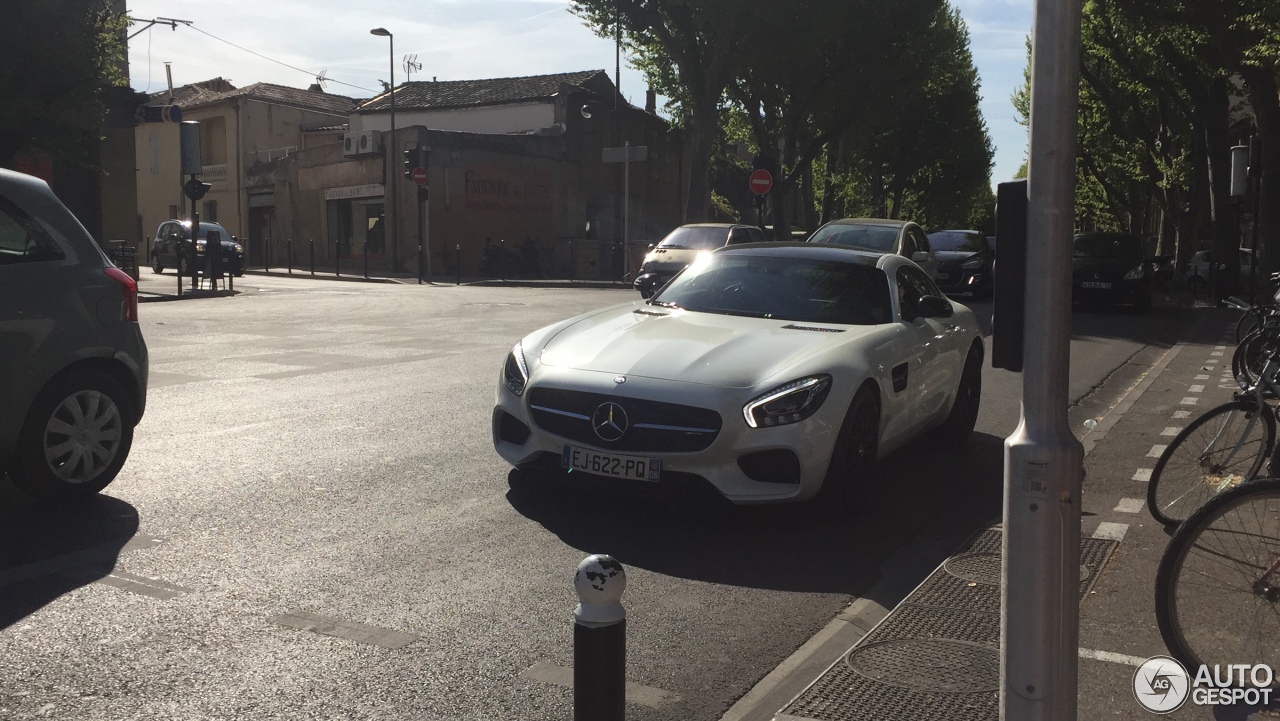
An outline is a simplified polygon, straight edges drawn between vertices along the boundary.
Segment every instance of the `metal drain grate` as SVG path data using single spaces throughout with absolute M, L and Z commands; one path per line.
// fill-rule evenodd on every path
M 1000 577 L 1002 530 L 993 527 L 978 533 L 942 565 L 849 652 L 779 713 L 782 718 L 827 721 L 888 721 L 892 719 L 947 719 L 951 721 L 992 721 L 998 718 Z M 1082 539 L 1080 598 L 1085 598 L 1116 543 L 1108 539 Z
M 999 690 L 999 653 L 994 647 L 972 642 L 949 639 L 912 639 L 888 640 L 855 647 L 846 657 L 846 662 L 853 671 L 867 678 L 892 686 L 927 692 L 956 693 L 979 693 Z

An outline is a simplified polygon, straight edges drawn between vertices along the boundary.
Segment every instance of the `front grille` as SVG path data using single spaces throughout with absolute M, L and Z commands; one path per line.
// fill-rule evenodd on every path
M 529 391 L 528 398 L 532 420 L 541 429 L 564 438 L 601 448 L 623 452 L 692 452 L 706 449 L 715 440 L 722 425 L 721 416 L 713 410 L 622 396 L 547 388 L 534 388 Z M 615 402 L 626 412 L 627 428 L 617 440 L 606 440 L 594 431 L 592 420 L 600 406 L 608 402 Z

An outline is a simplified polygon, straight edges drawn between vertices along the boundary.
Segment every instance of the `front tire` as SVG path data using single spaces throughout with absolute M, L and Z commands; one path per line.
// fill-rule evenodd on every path
M 37 396 L 24 423 L 10 476 L 16 485 L 26 493 L 45 500 L 68 500 L 85 498 L 97 493 L 114 480 L 128 456 L 131 446 L 136 415 L 125 389 L 110 376 L 94 371 L 79 371 L 55 379 Z
M 832 451 L 827 473 L 814 500 L 824 506 L 844 513 L 859 506 L 863 485 L 869 469 L 878 456 L 880 415 L 879 402 L 872 386 L 865 386 L 856 393 L 843 422 Z
M 938 431 L 940 439 L 945 443 L 954 444 L 962 443 L 970 437 L 975 427 L 980 407 L 982 380 L 983 353 L 980 345 L 975 343 L 970 349 L 963 368 L 954 403 L 948 416 Z
M 159 274 L 163 273 L 164 267 L 160 260 L 158 254 L 154 253 L 152 255 L 152 269 L 154 273 Z

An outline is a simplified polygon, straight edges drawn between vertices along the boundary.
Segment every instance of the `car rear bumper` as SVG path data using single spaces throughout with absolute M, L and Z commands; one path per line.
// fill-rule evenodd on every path
M 991 275 L 987 270 L 968 271 L 940 270 L 935 282 L 939 289 L 948 294 L 965 293 L 982 293 L 991 287 Z

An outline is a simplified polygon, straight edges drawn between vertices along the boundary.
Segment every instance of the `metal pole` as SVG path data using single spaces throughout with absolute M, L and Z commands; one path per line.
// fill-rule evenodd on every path
M 418 284 L 423 284 L 424 262 L 424 227 L 425 223 L 424 214 L 424 207 L 425 203 L 423 197 L 422 186 L 418 186 L 416 193 L 418 204 L 418 257 L 417 268 Z
M 335 264 L 335 277 L 340 276 L 340 241 L 337 239 L 335 239 L 335 254 L 334 258 Z
M 287 245 L 287 270 L 288 274 L 292 275 L 292 262 L 293 258 L 292 253 L 292 240 L 288 238 Z
M 388 162 L 387 181 L 386 193 L 390 195 L 391 201 L 391 234 L 392 270 L 399 271 L 398 241 L 398 211 L 396 183 L 394 179 L 395 175 L 391 169 L 396 161 L 396 155 L 392 154 Z M 390 77 L 390 114 L 391 134 L 393 146 L 392 150 L 398 152 L 400 148 L 395 142 L 396 120 L 394 69 L 394 36 L 388 32 L 390 51 L 389 57 Z M 368 277 L 367 264 L 365 276 Z
M 624 144 L 624 166 L 623 231 L 624 279 L 630 275 L 629 250 L 629 187 L 630 145 L 628 140 Z
M 1023 414 L 1019 427 L 1005 442 L 1005 476 L 1001 645 L 1001 719 L 1008 721 L 1074 721 L 1077 712 L 1078 668 L 1080 520 L 1083 449 L 1067 422 L 1069 357 L 1071 244 L 1073 227 L 1081 20 L 1081 0 L 1037 0 L 1033 33 L 1032 84 L 1028 195 L 1027 279 L 1034 279 L 1040 291 L 1027 294 L 1025 324 L 1037 332 L 1024 335 Z
M 460 244 L 456 244 L 455 249 L 455 284 L 460 286 L 460 277 L 461 273 L 460 266 Z
M 625 721 L 625 656 L 626 634 L 625 611 L 619 601 L 626 586 L 625 570 L 615 559 L 606 555 L 591 555 L 579 563 L 574 579 L 574 587 L 580 601 L 574 612 L 574 721 Z
M 313 277 L 315 274 L 315 248 L 314 239 L 310 239 L 309 243 L 310 245 L 309 251 L 310 259 L 310 273 Z
M 191 287 L 194 291 L 199 288 L 199 258 L 197 248 L 198 231 L 200 220 L 196 201 L 192 199 L 191 218 L 191 253 L 192 257 L 188 267 L 191 273 Z
M 263 239 L 263 254 L 264 272 L 269 272 L 270 268 L 271 252 L 271 239 L 269 236 Z

